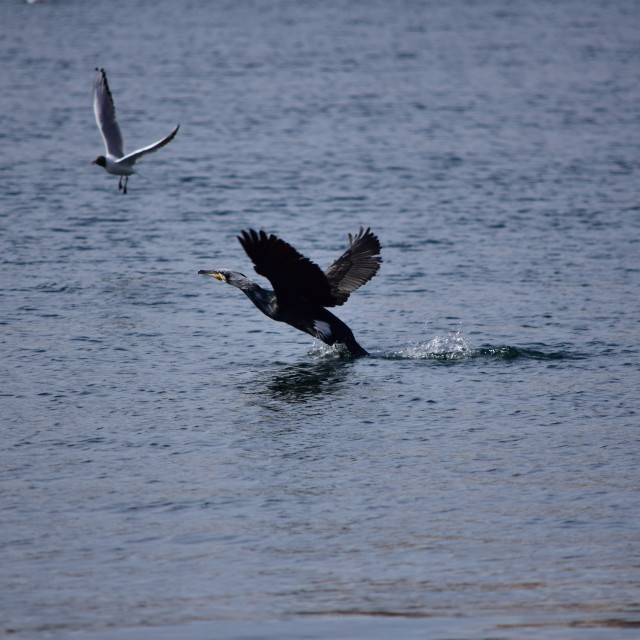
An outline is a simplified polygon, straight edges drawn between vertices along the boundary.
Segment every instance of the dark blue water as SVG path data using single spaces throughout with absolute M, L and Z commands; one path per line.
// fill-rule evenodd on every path
M 640 13 L 636 1 L 498 2 L 173 2 L 56 0 L 32 5 L 14 0 L 0 4 L 0 323 L 2 428 L 0 432 L 0 632 L 10 637 L 93 640 L 241 638 L 636 638 L 639 624 L 640 223 Z M 197 275 L 197 270 L 225 267 L 253 273 L 235 235 L 250 226 L 277 233 L 325 269 L 360 225 L 371 226 L 382 242 L 384 263 L 378 275 L 337 311 L 371 356 L 347 360 L 290 327 L 269 321 L 236 289 Z M 116 178 L 89 164 L 103 149 L 92 111 L 91 85 L 95 66 L 107 69 L 123 134 L 130 151 L 182 127 L 172 144 L 142 162 L 126 196 L 118 194 Z

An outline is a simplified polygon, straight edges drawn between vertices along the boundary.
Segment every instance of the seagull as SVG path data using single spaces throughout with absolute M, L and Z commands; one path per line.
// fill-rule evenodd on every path
M 136 173 L 132 166 L 145 155 L 156 151 L 170 142 L 178 132 L 180 124 L 176 126 L 168 136 L 154 143 L 125 155 L 122 135 L 115 116 L 115 107 L 104 69 L 95 68 L 96 73 L 93 90 L 94 102 L 94 112 L 106 149 L 106 155 L 99 156 L 91 163 L 102 167 L 110 174 L 120 176 L 118 188 L 126 195 L 128 176 Z

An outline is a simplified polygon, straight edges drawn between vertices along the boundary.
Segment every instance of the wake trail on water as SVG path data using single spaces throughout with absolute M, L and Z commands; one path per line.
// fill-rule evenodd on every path
M 459 361 L 480 358 L 491 358 L 507 361 L 519 359 L 552 360 L 580 359 L 586 356 L 568 351 L 558 350 L 545 344 L 535 345 L 536 348 L 502 345 L 498 346 L 484 345 L 480 347 L 472 346 L 470 339 L 459 332 L 450 332 L 445 334 L 436 336 L 428 340 L 421 340 L 399 349 L 390 351 L 382 350 L 372 350 L 368 357 L 389 360 L 414 360 Z M 327 361 L 344 359 L 346 354 L 337 347 L 332 347 L 322 344 L 315 344 L 308 353 L 313 359 Z M 346 355 L 346 359 L 354 359 L 350 356 Z
M 473 347 L 469 338 L 458 332 L 452 332 L 437 336 L 429 340 L 420 341 L 394 352 L 380 354 L 385 359 L 454 361 L 488 357 L 508 361 L 519 359 L 556 360 L 581 358 L 583 356 L 567 351 L 558 351 L 546 345 L 536 345 L 537 348 L 532 348 L 503 345 L 498 346 L 484 345 L 480 347 Z

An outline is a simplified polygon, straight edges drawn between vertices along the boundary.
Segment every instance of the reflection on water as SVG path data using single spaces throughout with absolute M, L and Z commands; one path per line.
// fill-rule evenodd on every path
M 253 387 L 260 393 L 266 395 L 269 401 L 277 400 L 289 403 L 308 403 L 318 397 L 325 399 L 329 396 L 339 393 L 344 385 L 349 379 L 355 363 L 353 359 L 342 359 L 333 357 L 329 359 L 320 359 L 293 364 L 283 365 L 277 369 L 270 369 L 265 378 L 254 382 Z

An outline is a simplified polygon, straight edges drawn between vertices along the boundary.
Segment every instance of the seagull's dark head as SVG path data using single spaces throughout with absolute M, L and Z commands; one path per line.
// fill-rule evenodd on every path
M 106 160 L 105 156 L 98 156 L 91 164 L 97 165 L 102 167 L 106 167 Z

